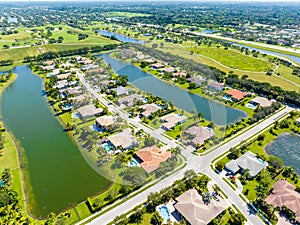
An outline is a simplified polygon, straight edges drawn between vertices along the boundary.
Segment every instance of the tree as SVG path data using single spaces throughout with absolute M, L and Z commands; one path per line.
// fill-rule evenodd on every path
M 156 210 L 155 212 L 151 218 L 150 223 L 150 224 L 155 225 L 161 225 L 163 221 L 163 219 Z
M 157 142 L 155 138 L 154 137 L 150 137 L 146 139 L 145 138 L 144 145 L 146 147 L 147 147 L 155 145 Z
M 270 156 L 269 158 L 269 162 L 268 160 L 270 166 L 271 166 L 276 170 L 282 168 L 283 164 L 283 161 L 278 157 L 274 156 Z

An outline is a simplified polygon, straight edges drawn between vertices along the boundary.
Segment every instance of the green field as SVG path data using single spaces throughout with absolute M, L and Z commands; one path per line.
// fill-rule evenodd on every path
M 86 47 L 99 46 L 103 46 L 109 44 L 117 43 L 117 42 L 97 34 L 90 30 L 86 30 L 84 31 L 77 29 L 64 25 L 56 26 L 54 25 L 55 29 L 52 33 L 51 39 L 53 37 L 56 41 L 59 37 L 63 37 L 63 43 L 47 44 L 33 46 L 29 46 L 40 40 L 32 37 L 29 32 L 33 28 L 20 28 L 18 34 L 6 35 L 0 35 L 1 40 L 0 41 L 0 60 L 6 60 L 11 59 L 17 62 L 21 61 L 27 56 L 34 56 L 49 51 L 59 51 L 75 49 Z M 11 45 L 16 39 L 21 39 L 26 38 L 26 42 L 20 42 L 21 46 L 16 47 L 12 47 L 6 50 L 3 49 L 3 45 L 7 44 Z M 89 37 L 83 40 L 78 41 L 78 33 L 83 33 L 88 35 Z M 43 27 L 38 27 L 37 29 L 46 29 Z M 73 34 L 67 33 L 72 30 Z M 59 27 L 63 28 L 60 30 L 57 28 Z
M 200 63 L 215 67 L 227 73 L 230 71 L 232 71 L 239 76 L 248 75 L 249 78 L 260 82 L 268 82 L 274 86 L 278 86 L 286 90 L 300 91 L 300 78 L 297 77 L 291 74 L 291 69 L 283 66 L 279 67 L 280 76 L 274 75 L 269 76 L 264 73 L 266 72 L 243 71 L 236 69 L 231 68 L 223 64 L 216 60 L 212 59 L 208 57 L 197 54 L 192 55 L 188 49 L 192 45 L 187 43 L 180 44 L 176 44 L 168 43 L 160 41 L 156 41 L 145 45 L 149 47 L 154 43 L 158 44 L 158 50 L 180 56 L 194 61 Z M 160 43 L 163 43 L 163 46 L 160 46 Z
M 193 51 L 198 54 L 203 55 L 218 61 L 223 64 L 231 68 L 235 69 L 251 71 L 258 72 L 264 72 L 274 67 L 271 63 L 265 60 L 242 54 L 238 51 L 229 49 L 225 51 L 224 47 L 219 47 L 219 48 L 215 46 L 211 47 L 210 47 L 202 45 L 201 46 L 193 47 L 189 49 L 189 50 Z

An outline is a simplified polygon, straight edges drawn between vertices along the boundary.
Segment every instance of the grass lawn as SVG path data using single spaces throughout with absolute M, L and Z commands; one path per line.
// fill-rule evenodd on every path
M 203 55 L 218 61 L 223 64 L 229 67 L 236 69 L 251 71 L 260 72 L 264 72 L 269 69 L 273 68 L 273 65 L 269 62 L 268 61 L 253 57 L 242 54 L 238 51 L 230 49 L 226 50 L 222 47 L 217 48 L 216 46 L 210 47 L 202 45 L 201 46 L 190 48 L 189 50 L 196 52 L 195 53 Z
M 84 31 L 64 25 L 58 25 L 54 28 L 62 27 L 62 30 L 56 29 L 52 32 L 52 36 L 50 37 L 57 40 L 60 36 L 64 38 L 63 43 L 59 44 L 47 44 L 36 46 L 25 46 L 22 44 L 25 47 L 13 48 L 9 49 L 0 51 L 0 60 L 12 59 L 16 62 L 22 61 L 26 56 L 32 56 L 36 55 L 41 54 L 48 51 L 59 51 L 75 49 L 86 47 L 98 46 L 102 46 L 108 44 L 117 43 L 117 42 L 97 34 L 90 30 Z M 30 28 L 21 28 L 18 34 L 14 34 L 5 36 L 2 36 L 2 40 L 0 40 L 0 48 L 1 44 L 14 42 L 16 38 L 29 38 L 28 42 L 33 42 L 37 41 L 30 37 L 30 33 L 26 32 L 32 29 Z M 89 37 L 83 40 L 78 41 L 78 33 L 84 33 L 89 35 Z M 75 34 L 69 34 L 68 30 L 75 32 Z M 39 29 L 44 29 L 44 27 L 39 27 Z
M 230 71 L 232 71 L 239 76 L 248 75 L 249 78 L 260 82 L 267 82 L 274 86 L 278 86 L 286 90 L 300 91 L 299 83 L 294 80 L 300 79 L 295 76 L 291 75 L 290 70 L 287 74 L 287 70 L 281 72 L 281 76 L 271 75 L 273 76 L 267 76 L 265 72 L 249 71 L 242 71 L 237 69 L 231 68 L 227 66 L 222 64 L 218 59 L 215 60 L 208 57 L 196 54 L 191 55 L 188 49 L 192 45 L 187 43 L 179 44 L 168 43 L 161 41 L 157 41 L 146 44 L 150 48 L 154 42 L 159 45 L 158 50 L 180 56 L 194 61 L 200 63 L 215 67 L 227 73 Z M 163 43 L 163 47 L 160 47 L 160 43 Z M 260 60 L 255 58 L 253 59 Z M 249 57 L 251 56 L 246 56 Z
M 143 213 L 142 221 L 139 223 L 129 223 L 129 225 L 151 225 L 150 221 L 152 216 L 154 213 L 145 213 L 144 215 Z

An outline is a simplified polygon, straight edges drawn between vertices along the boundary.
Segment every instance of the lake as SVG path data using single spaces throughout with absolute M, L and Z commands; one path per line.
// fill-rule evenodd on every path
M 129 82 L 138 88 L 145 92 L 153 94 L 161 97 L 166 100 L 174 103 L 177 107 L 185 110 L 189 112 L 194 111 L 203 113 L 204 118 L 214 122 L 219 125 L 224 125 L 228 124 L 233 123 L 247 116 L 246 112 L 232 108 L 211 100 L 205 98 L 195 94 L 192 94 L 176 86 L 163 81 L 150 74 L 143 71 L 139 68 L 128 63 L 112 58 L 109 54 L 105 54 L 101 56 L 104 60 L 106 64 L 111 64 L 114 71 L 120 75 L 124 75 L 128 76 Z
M 265 150 L 268 154 L 273 155 L 279 157 L 283 161 L 286 166 L 290 166 L 295 170 L 298 175 L 300 175 L 300 136 L 293 133 L 284 133 L 276 138 L 276 139 L 265 147 Z
M 45 217 L 51 212 L 59 212 L 73 205 L 83 201 L 89 196 L 102 191 L 112 184 L 111 182 L 103 178 L 90 167 L 83 158 L 78 148 L 64 131 L 61 125 L 50 110 L 48 106 L 47 99 L 43 94 L 43 88 L 42 79 L 34 75 L 28 66 L 18 66 L 12 71 L 18 75 L 16 81 L 4 91 L 1 100 L 1 111 L 5 125 L 9 129 L 24 148 L 28 163 L 28 171 L 33 192 L 33 196 L 27 196 L 27 198 L 33 197 L 35 201 L 34 207 L 29 212 L 36 217 Z
M 110 37 L 114 36 L 115 37 L 120 41 L 123 42 L 131 43 L 135 43 L 142 44 L 143 42 L 143 41 L 136 39 L 134 39 L 134 38 L 123 35 L 108 31 L 104 30 L 97 30 L 98 33 L 104 36 Z

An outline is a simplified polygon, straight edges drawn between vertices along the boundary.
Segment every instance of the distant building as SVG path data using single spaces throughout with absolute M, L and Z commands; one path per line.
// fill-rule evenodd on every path
M 150 173 L 159 168 L 160 164 L 160 163 L 165 161 L 172 156 L 170 151 L 166 151 L 157 147 L 156 145 L 153 146 L 144 148 L 136 152 L 137 157 L 141 160 L 140 166 L 145 169 L 147 173 Z
M 206 82 L 206 78 L 205 80 L 202 76 L 195 76 L 188 78 L 187 81 L 192 82 L 193 82 L 197 85 L 195 86 L 199 86 Z
M 237 159 L 236 160 L 232 160 L 226 164 L 225 169 L 229 171 L 233 174 L 235 174 L 239 172 L 243 173 L 246 170 L 248 170 L 251 176 L 254 177 L 262 170 L 268 166 L 268 163 L 258 158 L 257 158 L 255 154 L 249 151 Z
M 224 89 L 224 85 L 218 82 L 214 81 L 210 81 L 207 86 L 207 88 L 211 89 L 215 91 L 222 91 Z
M 155 69 L 159 69 L 164 67 L 164 64 L 160 63 L 154 63 L 156 64 L 152 64 L 151 67 L 151 68 Z
M 9 17 L 8 20 L 9 25 L 11 23 L 18 23 L 18 19 L 17 18 Z

